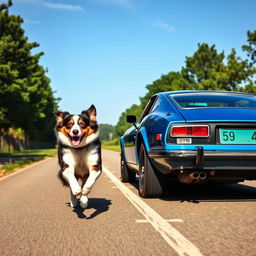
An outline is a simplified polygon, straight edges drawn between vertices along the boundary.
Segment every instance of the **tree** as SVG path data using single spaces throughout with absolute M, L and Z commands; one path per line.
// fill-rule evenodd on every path
M 247 36 L 249 45 L 245 45 L 241 48 L 247 52 L 248 59 L 243 59 L 237 55 L 235 49 L 232 49 L 230 54 L 226 57 L 223 51 L 219 53 L 214 45 L 210 46 L 206 43 L 198 44 L 198 50 L 190 57 L 186 57 L 185 67 L 182 67 L 181 72 L 170 72 L 166 75 L 162 75 L 160 79 L 155 80 L 153 83 L 146 86 L 148 90 L 145 96 L 140 98 L 141 103 L 138 105 L 133 105 L 122 113 L 115 128 L 118 135 L 122 135 L 129 126 L 126 122 L 126 115 L 130 114 L 134 114 L 139 117 L 147 103 L 153 95 L 161 91 L 184 90 L 226 90 L 241 91 L 253 93 L 256 93 L 256 81 L 255 79 L 256 69 L 254 65 L 256 62 L 256 31 L 252 32 L 248 31 Z
M 247 34 L 247 42 L 250 44 L 246 45 L 243 45 L 242 47 L 243 51 L 247 52 L 247 56 L 249 59 L 247 60 L 250 66 L 249 71 L 250 69 L 250 75 L 248 79 L 247 78 L 247 83 L 242 89 L 241 87 L 241 91 L 245 91 L 247 92 L 256 94 L 256 78 L 255 80 L 256 69 L 255 65 L 256 63 L 256 30 L 254 31 L 248 31 Z
M 108 141 L 112 140 L 116 138 L 115 130 L 114 126 L 113 126 L 109 124 L 101 124 L 99 125 L 100 127 L 100 139 L 103 140 Z
M 254 31 L 248 31 L 247 34 L 247 40 L 249 44 L 250 45 L 244 45 L 243 44 L 242 49 L 247 52 L 247 55 L 250 59 L 250 64 L 253 65 L 256 63 L 256 30 Z
M 23 20 L 20 16 L 10 15 L 9 10 L 12 5 L 12 1 L 8 0 L 8 4 L 0 4 L 0 103 L 0 128 L 7 129 L 11 127 L 18 128 L 22 128 L 29 137 L 36 140 L 46 139 L 50 137 L 53 138 L 52 127 L 54 124 L 54 117 L 53 112 L 57 107 L 57 100 L 53 97 L 53 92 L 50 86 L 50 79 L 46 76 L 44 68 L 39 63 L 40 57 L 45 53 L 41 52 L 32 55 L 31 50 L 39 46 L 37 42 L 29 43 L 24 31 L 21 26 Z
M 243 85 L 247 83 L 250 77 L 255 73 L 255 69 L 247 59 L 244 60 L 240 57 L 236 55 L 235 49 L 232 49 L 230 54 L 226 58 L 228 64 L 224 64 L 225 58 L 224 52 L 218 53 L 214 45 L 210 46 L 204 43 L 205 44 L 198 44 L 198 49 L 192 57 L 186 57 L 186 65 L 181 72 L 185 80 L 187 80 L 187 89 L 214 90 L 224 90 L 231 91 L 243 90 Z
M 135 115 L 138 121 L 140 119 L 142 111 L 142 109 L 141 105 L 138 105 L 134 104 L 129 108 L 124 111 L 121 115 L 117 124 L 115 127 L 115 131 L 118 136 L 122 136 L 127 129 L 131 126 L 131 124 L 126 122 L 126 116 L 129 115 Z
M 205 43 L 201 44 L 198 44 L 198 49 L 192 57 L 186 57 L 186 66 L 182 68 L 181 72 L 183 77 L 187 82 L 187 89 L 204 90 L 220 90 L 224 89 L 223 81 L 225 76 L 225 67 L 223 61 L 225 57 L 224 52 L 218 53 L 214 45 L 210 46 Z
M 252 67 L 249 63 L 248 60 L 242 60 L 241 57 L 236 56 L 236 52 L 235 49 L 232 49 L 230 55 L 227 56 L 226 76 L 226 80 L 224 80 L 224 85 L 227 90 L 231 90 L 235 91 L 239 90 L 243 90 L 242 84 L 247 82 L 249 78 L 253 73 L 254 72 Z
M 182 87 L 182 83 L 179 81 L 183 78 L 182 77 L 180 72 L 171 72 L 166 75 L 162 75 L 160 79 L 155 80 L 152 84 L 147 85 L 146 87 L 148 90 L 148 91 L 145 96 L 140 98 L 141 106 L 142 109 L 145 109 L 144 108 L 152 96 L 157 93 L 161 91 L 165 91 L 180 90 L 185 89 Z

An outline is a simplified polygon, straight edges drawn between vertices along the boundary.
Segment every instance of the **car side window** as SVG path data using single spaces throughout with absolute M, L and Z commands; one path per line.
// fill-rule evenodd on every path
M 144 110 L 141 118 L 140 121 L 142 121 L 144 117 L 151 113 L 152 112 L 156 110 L 160 103 L 160 99 L 156 96 L 154 97 L 149 101 Z
M 152 105 L 150 110 L 148 114 L 153 112 L 157 109 L 160 104 L 160 98 L 157 97 L 153 104 Z

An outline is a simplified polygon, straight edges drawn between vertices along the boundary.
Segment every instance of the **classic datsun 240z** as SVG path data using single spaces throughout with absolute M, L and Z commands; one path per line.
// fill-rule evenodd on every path
M 121 181 L 126 182 L 134 182 L 137 172 L 139 183 L 139 194 L 143 197 L 159 197 L 163 195 L 165 184 L 168 178 L 176 179 L 183 183 L 200 183 L 208 181 L 225 182 L 238 182 L 256 179 L 256 97 L 252 94 L 234 92 L 212 91 L 174 91 L 159 93 L 153 96 L 145 108 L 140 120 L 136 121 L 136 116 L 127 116 L 127 121 L 133 124 L 121 138 Z

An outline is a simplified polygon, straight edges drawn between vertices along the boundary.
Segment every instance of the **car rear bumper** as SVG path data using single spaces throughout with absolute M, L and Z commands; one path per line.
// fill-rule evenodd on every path
M 234 151 L 204 151 L 203 153 L 203 157 L 211 158 L 230 157 L 240 157 L 244 158 L 244 157 L 248 158 L 255 157 L 256 159 L 256 151 L 242 151 L 244 152 L 238 151 L 240 152 Z M 195 151 L 178 150 L 176 151 L 168 152 L 164 151 L 154 152 L 149 152 L 148 155 L 152 158 L 160 158 L 168 156 L 169 157 L 177 157 L 181 158 L 186 157 L 190 158 L 191 157 L 200 157 L 198 151 L 200 151 L 201 150 Z
M 208 171 L 215 170 L 246 171 L 246 170 L 251 171 L 256 178 L 256 151 L 207 151 L 202 147 L 197 147 L 196 151 L 177 150 L 173 151 L 161 151 L 149 152 L 148 155 L 157 169 L 166 174 L 181 170 L 203 170 Z

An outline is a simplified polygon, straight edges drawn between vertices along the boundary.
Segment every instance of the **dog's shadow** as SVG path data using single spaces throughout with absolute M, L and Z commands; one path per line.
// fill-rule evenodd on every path
M 91 219 L 95 217 L 100 214 L 109 210 L 109 206 L 112 204 L 111 200 L 110 200 L 103 198 L 89 198 L 88 207 L 85 209 L 83 209 L 79 206 L 73 208 L 73 212 L 75 212 L 76 213 L 78 218 L 83 219 Z M 85 213 L 87 210 L 91 210 L 89 209 L 93 209 L 95 210 L 90 216 L 86 216 Z

